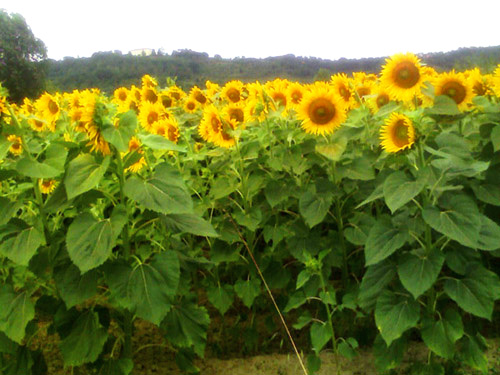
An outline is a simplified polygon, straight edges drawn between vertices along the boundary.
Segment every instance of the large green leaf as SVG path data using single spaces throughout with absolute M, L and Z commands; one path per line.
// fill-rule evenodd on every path
M 415 327 L 420 317 L 420 309 L 419 305 L 413 298 L 391 292 L 386 290 L 378 297 L 375 310 L 375 321 L 380 333 L 388 346 L 395 340 L 399 338 L 408 329 Z
M 59 267 L 54 270 L 54 279 L 58 290 L 61 297 L 65 303 L 68 309 L 76 305 L 81 303 L 97 294 L 97 288 L 99 275 L 96 270 L 92 270 L 81 275 L 79 269 L 72 264 L 66 264 L 63 266 Z
M 90 213 L 84 213 L 76 217 L 68 228 L 68 232 L 66 238 L 66 242 L 69 256 L 75 265 L 84 273 L 103 264 L 110 256 L 116 241 L 116 237 L 113 233 L 112 225 L 110 219 L 99 220 L 95 219 Z
M 245 305 L 249 308 L 251 307 L 256 297 L 257 297 L 261 294 L 260 281 L 258 278 L 250 278 L 245 281 L 240 279 L 234 284 L 234 289 L 238 297 L 242 300 Z
M 180 275 L 180 267 L 178 258 L 176 253 L 171 251 L 155 254 L 150 263 L 143 263 L 132 268 L 128 264 L 116 263 L 111 265 L 106 268 L 105 276 L 111 292 L 111 299 L 123 307 L 128 309 L 139 317 L 159 325 L 171 307 L 172 299 L 176 292 L 178 287 Z
M 56 177 L 64 172 L 64 170 L 55 168 L 47 164 L 38 162 L 38 161 L 26 157 L 19 160 L 16 165 L 16 170 L 21 174 L 28 177 L 37 178 L 52 178 Z
M 480 371 L 484 374 L 486 374 L 488 370 L 488 360 L 485 353 L 487 345 L 483 337 L 479 335 L 475 337 L 473 336 L 467 335 L 459 342 L 462 344 L 461 347 L 460 359 L 465 363 L 471 367 Z
M 175 143 L 160 135 L 152 134 L 148 134 L 146 135 L 139 135 L 139 138 L 144 145 L 154 150 L 156 150 L 186 152 L 186 148 L 178 145 Z
M 491 133 L 491 139 L 495 153 L 496 152 L 500 150 L 500 125 L 498 125 L 494 127 Z
M 27 324 L 35 317 L 35 304 L 31 301 L 30 296 L 26 291 L 20 293 L 16 293 L 11 286 L 6 284 L 7 285 L 0 285 L 0 331 L 3 331 L 7 337 L 19 344 L 21 344 L 24 337 Z
M 161 220 L 168 230 L 175 232 L 184 232 L 194 234 L 200 236 L 214 237 L 218 237 L 218 234 L 210 223 L 199 216 L 195 214 L 170 214 L 166 215 L 162 215 Z
M 317 355 L 332 338 L 332 333 L 330 328 L 328 324 L 324 323 L 314 322 L 310 328 L 310 332 L 311 344 Z
M 206 308 L 190 303 L 184 303 L 180 305 L 173 306 L 171 310 L 164 319 L 162 326 L 168 334 L 166 339 L 177 347 L 187 348 L 194 347 L 195 352 L 201 357 L 203 356 L 206 343 L 208 326 L 210 322 L 210 318 Z
M 382 373 L 385 371 L 398 367 L 401 363 L 403 359 L 404 355 L 407 351 L 408 343 L 406 336 L 403 336 L 395 340 L 388 346 L 380 334 L 377 334 L 373 346 L 373 351 L 375 359 L 375 365 L 378 371 Z
M 367 310 L 374 306 L 379 295 L 389 283 L 393 280 L 396 275 L 396 264 L 386 259 L 383 261 L 368 267 L 364 275 L 359 288 L 358 299 L 359 306 L 366 310 Z
M 193 209 L 193 205 L 191 197 L 187 192 L 182 178 L 176 173 L 172 169 L 168 164 L 164 163 L 156 167 L 156 171 L 152 177 L 145 180 L 135 175 L 129 178 L 126 182 L 124 187 L 124 191 L 127 196 L 142 205 L 146 208 L 154 211 L 166 214 L 181 214 L 192 213 Z
M 81 154 L 74 159 L 69 163 L 64 181 L 64 186 L 65 184 L 68 199 L 71 199 L 97 186 L 104 175 L 110 163 L 110 156 L 105 157 L 101 163 L 97 162 L 93 156 L 89 154 Z
M 65 366 L 79 366 L 85 363 L 96 361 L 99 356 L 108 337 L 107 330 L 100 325 L 98 314 L 94 312 L 88 311 L 79 316 L 72 326 L 70 333 L 61 341 L 59 345 Z
M 367 266 L 375 264 L 383 260 L 388 257 L 405 244 L 409 238 L 408 232 L 393 226 L 390 220 L 381 217 L 371 229 L 368 235 L 365 247 L 365 265 Z
M 402 284 L 413 296 L 416 299 L 433 285 L 437 278 L 441 270 L 445 257 L 439 250 L 434 250 L 429 253 L 422 249 L 421 249 L 403 254 L 398 262 L 398 274 Z
M 264 189 L 264 193 L 267 201 L 271 207 L 275 207 L 280 203 L 287 200 L 289 198 L 288 189 L 286 182 L 282 180 L 270 179 L 267 185 Z
M 387 177 L 384 183 L 383 188 L 384 197 L 387 205 L 391 211 L 393 213 L 410 201 L 419 194 L 425 185 L 427 178 L 423 177 L 416 180 L 411 179 L 402 171 L 396 171 Z
M 430 319 L 423 322 L 421 332 L 422 338 L 429 349 L 438 355 L 447 359 L 452 359 L 455 352 L 455 342 L 462 337 L 464 332 L 462 320 L 459 314 L 454 310 L 448 310 L 444 317 L 436 321 Z
M 11 201 L 7 198 L 3 197 L 0 197 L 0 226 L 6 224 L 16 213 L 22 205 L 22 201 Z
M 234 297 L 233 289 L 229 284 L 222 285 L 214 285 L 207 288 L 207 296 L 210 303 L 217 308 L 222 315 L 224 315 L 230 307 L 232 305 Z
M 299 212 L 304 218 L 309 227 L 311 228 L 323 221 L 332 203 L 332 195 L 324 193 L 316 193 L 313 189 L 309 189 L 302 194 L 299 201 Z
M 10 231 L 8 235 L 2 237 L 2 232 L 6 233 L 0 229 L 0 254 L 1 254 L 7 257 L 17 264 L 27 266 L 30 260 L 35 254 L 37 250 L 45 241 L 44 236 L 37 228 L 33 227 L 22 228 L 14 225 L 8 225 L 4 228 Z
M 472 184 L 471 187 L 477 199 L 486 203 L 497 206 L 500 206 L 500 186 L 492 184 L 484 184 L 480 185 Z
M 493 221 L 487 217 L 481 214 L 480 216 L 481 222 L 481 226 L 479 232 L 478 240 L 476 248 L 483 250 L 491 251 L 495 250 L 500 249 L 500 226 Z
M 107 360 L 104 364 L 99 370 L 98 375 L 129 375 L 132 371 L 134 366 L 132 359 L 128 358 L 122 358 L 120 359 L 111 359 Z
M 347 142 L 347 137 L 339 137 L 327 143 L 316 144 L 315 148 L 316 152 L 322 155 L 328 159 L 332 161 L 339 161 L 346 148 Z
M 494 272 L 490 271 L 479 265 L 472 265 L 467 271 L 465 277 L 461 279 L 449 278 L 444 282 L 444 290 L 448 295 L 452 299 L 465 311 L 482 318 L 491 319 L 495 300 L 500 298 L 500 278 Z
M 65 162 L 68 154 L 68 150 L 63 146 L 57 143 L 53 143 L 48 146 L 45 152 L 45 158 L 44 163 L 57 169 L 61 171 L 64 171 Z
M 435 97 L 433 107 L 425 109 L 425 113 L 433 115 L 460 115 L 461 113 L 456 104 L 454 100 L 449 97 L 445 95 L 440 95 Z
M 107 124 L 102 131 L 102 134 L 105 140 L 114 146 L 121 152 L 127 151 L 130 139 L 135 134 L 135 130 L 137 126 L 137 117 L 134 111 L 131 110 L 123 114 L 118 115 L 119 119 L 117 127 L 112 124 Z
M 464 246 L 476 248 L 479 238 L 479 234 L 482 224 L 481 218 L 477 206 L 474 201 L 464 195 L 453 195 L 449 200 L 443 204 L 443 208 L 441 211 L 438 207 L 432 206 L 425 207 L 422 213 L 424 221 L 435 230 L 464 245 Z
M 7 154 L 11 145 L 12 145 L 12 142 L 6 141 L 8 140 L 4 137 L 0 135 L 0 160 L 3 160 Z

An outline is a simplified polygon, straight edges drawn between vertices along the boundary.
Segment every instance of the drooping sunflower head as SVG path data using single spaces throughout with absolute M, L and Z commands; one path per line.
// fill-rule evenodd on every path
M 347 110 L 352 108 L 356 105 L 356 101 L 354 93 L 352 87 L 353 85 L 345 73 L 340 73 L 331 77 L 331 84 L 337 96 L 341 99 L 345 106 Z
M 39 179 L 39 187 L 42 194 L 48 194 L 52 193 L 55 189 L 57 185 L 57 181 L 53 179 Z
M 243 90 L 244 86 L 242 82 L 237 80 L 233 80 L 225 84 L 221 91 L 221 95 L 224 99 L 228 101 L 228 102 L 237 103 L 241 100 L 244 100 L 243 94 Z
M 445 95 L 454 100 L 460 110 L 466 110 L 468 106 L 472 103 L 472 99 L 474 95 L 471 82 L 466 79 L 463 73 L 457 73 L 452 70 L 451 72 L 443 73 L 437 76 L 434 82 L 436 96 L 441 95 Z
M 146 74 L 146 75 L 143 76 L 141 80 L 142 85 L 143 89 L 145 87 L 155 88 L 158 84 L 155 78 L 151 77 L 151 76 Z
M 390 153 L 394 153 L 411 147 L 415 140 L 415 131 L 411 120 L 406 116 L 399 113 L 393 112 L 390 117 L 386 120 L 384 125 L 380 128 L 380 134 L 381 144 L 384 150 Z
M 386 60 L 386 64 L 383 68 L 380 79 L 382 85 L 386 87 L 390 94 L 392 100 L 406 101 L 410 101 L 419 93 L 426 78 L 424 71 L 422 69 L 419 59 L 414 54 L 409 53 L 405 54 L 397 54 Z
M 320 85 L 305 93 L 300 105 L 297 107 L 297 116 L 302 122 L 302 128 L 308 133 L 321 135 L 333 133 L 342 123 L 346 118 L 346 112 L 345 107 L 341 100 L 336 96 L 334 91 L 324 86 Z

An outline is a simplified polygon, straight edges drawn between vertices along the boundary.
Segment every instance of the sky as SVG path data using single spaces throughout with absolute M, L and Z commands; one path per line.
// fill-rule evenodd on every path
M 10 13 L 19 13 L 24 17 L 36 37 L 45 42 L 49 58 L 59 60 L 65 57 L 90 57 L 94 52 L 119 50 L 124 54 L 134 49 L 147 48 L 160 49 L 169 54 L 176 50 L 185 49 L 208 53 L 210 57 L 218 54 L 224 58 L 247 57 L 261 58 L 289 54 L 326 59 L 377 57 L 409 52 L 424 53 L 455 50 L 461 47 L 483 47 L 500 45 L 500 33 L 498 29 L 498 16 L 500 9 L 500 0 L 477 0 L 473 2 L 454 0 L 398 0 L 300 0 L 164 0 L 160 1 L 96 0 L 79 1 L 69 0 L 0 0 L 0 7 Z

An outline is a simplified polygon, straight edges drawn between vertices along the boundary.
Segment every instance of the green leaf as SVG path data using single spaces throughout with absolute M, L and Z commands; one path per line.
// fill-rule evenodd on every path
M 402 171 L 396 171 L 389 175 L 386 179 L 383 186 L 383 192 L 386 203 L 392 213 L 393 213 L 410 201 L 421 192 L 426 183 L 427 178 L 420 178 L 416 180 L 411 179 Z
M 9 200 L 9 199 L 4 197 L 0 197 L 0 226 L 1 226 L 7 223 L 16 213 L 23 204 L 19 200 L 14 202 Z
M 419 250 L 408 252 L 401 256 L 398 262 L 398 274 L 402 284 L 413 296 L 416 299 L 434 284 L 441 270 L 445 257 L 439 250 L 434 250 L 427 254 L 425 250 L 419 248 Z
M 3 160 L 7 154 L 12 144 L 12 142 L 6 141 L 8 140 L 4 137 L 0 135 L 0 160 Z
M 131 137 L 135 134 L 135 130 L 137 126 L 137 117 L 134 111 L 131 110 L 123 114 L 118 115 L 119 119 L 118 126 L 114 126 L 113 124 L 107 124 L 102 131 L 102 134 L 105 140 L 117 148 L 119 152 L 124 152 L 128 151 L 128 147 Z
M 316 354 L 319 354 L 324 347 L 332 338 L 331 330 L 327 323 L 314 322 L 310 328 L 310 332 L 311 344 Z
M 167 215 L 161 215 L 161 220 L 168 230 L 176 233 L 180 233 L 184 232 L 194 234 L 200 236 L 214 237 L 218 237 L 219 235 L 210 223 L 206 221 L 201 217 L 195 214 L 171 214 Z
M 484 184 L 480 185 L 473 184 L 471 187 L 477 199 L 486 203 L 497 206 L 500 206 L 500 187 L 496 185 L 490 184 Z
M 171 251 L 155 254 L 150 263 L 144 263 L 137 265 L 133 268 L 128 265 L 118 263 L 112 264 L 106 268 L 105 276 L 111 292 L 111 299 L 115 301 L 123 307 L 128 309 L 139 317 L 159 325 L 171 307 L 172 299 L 176 292 L 178 287 L 180 276 L 180 266 L 178 257 L 176 253 Z
M 333 198 L 331 194 L 317 193 L 309 189 L 302 194 L 299 201 L 299 212 L 304 218 L 309 227 L 311 228 L 318 224 L 322 222 L 326 215 L 332 203 Z
M 283 311 L 286 313 L 303 305 L 307 301 L 307 297 L 303 290 L 299 290 L 294 293 L 290 296 L 286 305 Z
M 213 306 L 217 308 L 222 315 L 224 315 L 233 303 L 234 295 L 231 285 L 224 284 L 226 285 L 214 285 L 210 286 L 207 290 L 207 296 L 209 301 Z
M 100 369 L 98 375 L 128 375 L 132 373 L 133 367 L 133 363 L 132 359 L 126 358 L 120 359 L 113 359 L 107 360 L 104 364 Z
M 424 322 L 421 331 L 422 338 L 428 348 L 432 350 L 436 354 L 444 358 L 448 359 L 452 359 L 455 351 L 455 346 L 454 342 L 448 335 L 446 330 L 445 325 L 443 320 L 433 321 L 435 320 L 429 320 Z
M 496 152 L 500 150 L 500 125 L 498 125 L 493 128 L 493 129 L 490 136 L 491 137 L 491 141 L 493 145 L 494 151 Z
M 35 306 L 27 292 L 15 293 L 11 285 L 0 285 L 0 331 L 4 332 L 8 338 L 19 344 L 21 344 L 25 334 L 26 325 L 35 317 Z
M 410 297 L 393 293 L 386 289 L 377 299 L 375 311 L 375 322 L 383 338 L 388 346 L 395 340 L 399 338 L 408 329 L 415 327 L 420 317 L 420 308 L 418 303 Z
M 99 322 L 98 314 L 94 312 L 88 311 L 79 316 L 73 325 L 69 334 L 61 341 L 59 345 L 65 366 L 79 366 L 85 363 L 96 361 L 99 356 L 108 337 L 107 331 Z
M 340 137 L 327 143 L 316 144 L 315 148 L 316 152 L 317 152 L 328 159 L 332 161 L 339 161 L 346 148 L 347 143 L 347 139 L 344 137 Z
M 122 231 L 124 226 L 127 224 L 128 220 L 128 215 L 126 207 L 122 204 L 117 204 L 113 209 L 110 219 L 112 227 L 112 230 L 114 237 L 118 237 Z
M 287 200 L 289 196 L 288 192 L 288 188 L 286 182 L 282 180 L 271 179 L 268 183 L 264 190 L 265 197 L 270 206 L 274 208 L 276 206 L 282 202 Z
M 59 267 L 54 270 L 54 279 L 58 290 L 61 297 L 65 303 L 68 309 L 76 305 L 81 303 L 97 294 L 97 288 L 99 276 L 96 270 L 92 270 L 82 275 L 77 267 L 71 264 L 66 264 L 63 266 Z
M 358 355 L 358 354 L 354 348 L 346 341 L 343 341 L 338 344 L 338 348 L 339 354 L 340 354 L 344 357 L 351 360 L 352 359 Z
M 0 353 L 5 354 L 15 355 L 18 345 L 7 337 L 4 333 L 0 331 Z
M 368 267 L 364 275 L 359 288 L 358 299 L 360 307 L 366 310 L 370 309 L 375 304 L 378 297 L 388 284 L 393 280 L 396 275 L 396 265 L 388 260 L 385 260 L 374 265 Z
M 485 352 L 485 346 L 484 339 L 467 335 L 463 339 L 461 342 L 462 343 L 460 357 L 463 362 L 473 368 L 481 371 L 486 374 L 488 370 L 488 361 Z
M 472 265 L 467 271 L 464 279 L 454 279 L 448 278 L 444 284 L 444 290 L 448 295 L 452 299 L 465 311 L 479 317 L 491 320 L 495 300 L 500 298 L 500 278 L 493 272 L 488 270 L 481 266 L 476 265 Z
M 28 158 L 23 158 L 18 161 L 16 165 L 16 170 L 21 174 L 28 177 L 35 178 L 53 178 L 58 176 L 64 172 L 64 170 L 55 168 L 47 164 L 38 162 L 38 161 Z
M 105 157 L 101 163 L 97 162 L 91 154 L 81 154 L 74 159 L 69 163 L 64 181 L 64 186 L 65 184 L 68 199 L 71 199 L 97 186 L 104 175 L 110 163 L 110 156 Z
M 229 195 L 236 190 L 237 186 L 236 182 L 229 179 L 225 177 L 220 177 L 215 179 L 213 184 L 210 190 L 210 197 L 215 200 L 218 199 L 223 198 Z
M 361 212 L 355 214 L 353 219 L 349 221 L 349 226 L 344 229 L 344 234 L 346 239 L 353 244 L 359 246 L 365 246 L 368 236 L 369 232 L 372 227 L 376 222 L 375 218 L 365 213 Z
M 63 146 L 59 144 L 50 144 L 45 152 L 45 158 L 44 163 L 57 169 L 63 172 L 65 164 L 68 153 L 67 149 Z
M 239 225 L 247 227 L 251 231 L 256 231 L 259 227 L 259 225 L 262 219 L 262 211 L 257 207 L 251 207 L 248 212 L 237 211 L 233 215 L 234 218 Z
M 394 369 L 399 366 L 403 359 L 404 354 L 407 350 L 407 341 L 404 336 L 399 338 L 395 340 L 388 346 L 380 334 L 378 334 L 375 339 L 373 347 L 373 351 L 375 359 L 375 365 L 378 371 L 382 372 L 387 370 Z
M 354 180 L 359 180 L 366 181 L 371 180 L 375 178 L 375 174 L 374 169 L 372 164 L 368 158 L 356 158 L 351 164 L 346 167 L 346 171 L 344 173 L 345 177 Z
M 207 336 L 207 332 L 210 321 L 209 315 L 205 307 L 198 306 L 192 303 L 184 303 L 179 306 L 174 306 L 165 318 L 162 326 L 168 334 L 167 340 L 177 347 L 186 348 L 194 347 L 194 351 L 198 356 L 203 357 Z
M 145 135 L 140 134 L 139 139 L 141 140 L 142 144 L 154 150 L 171 151 L 186 152 L 186 148 L 182 147 L 160 135 L 153 134 L 149 134 Z
M 89 213 L 84 213 L 76 217 L 70 225 L 68 231 L 66 238 L 68 253 L 73 263 L 84 273 L 103 264 L 109 257 L 115 244 L 117 236 L 113 232 L 113 228 L 110 219 L 101 220 L 97 220 Z
M 368 235 L 365 248 L 365 266 L 376 264 L 388 257 L 405 244 L 408 240 L 409 236 L 407 231 L 402 231 L 398 228 L 394 227 L 389 219 L 381 218 L 371 229 Z
M 476 247 L 478 249 L 489 251 L 500 249 L 500 226 L 486 216 L 481 215 L 481 226 L 479 232 L 478 241 Z
M 141 204 L 146 208 L 154 211 L 166 214 L 181 214 L 192 213 L 193 209 L 193 205 L 191 197 L 186 191 L 185 185 L 181 177 L 173 172 L 170 166 L 165 164 L 158 165 L 154 174 L 151 178 L 144 180 L 135 175 L 129 178 L 125 183 L 124 188 L 124 192 L 128 197 Z
M 424 221 L 435 230 L 464 245 L 465 246 L 475 248 L 479 239 L 479 233 L 482 223 L 477 206 L 473 200 L 463 195 L 453 195 L 447 204 L 444 204 L 444 209 L 442 210 L 434 206 L 425 207 L 422 213 Z
M 434 106 L 425 110 L 426 114 L 437 115 L 460 115 L 461 113 L 456 104 L 454 100 L 449 97 L 445 95 L 440 95 L 435 97 L 434 102 Z
M 0 244 L 0 254 L 1 254 L 7 257 L 17 264 L 27 266 L 30 260 L 35 254 L 38 248 L 45 242 L 43 234 L 35 227 L 29 227 L 27 228 L 15 228 L 9 235 L 2 238 L 2 242 Z M 0 235 L 1 237 L 1 230 Z
M 245 281 L 240 279 L 235 283 L 234 288 L 236 294 L 243 302 L 249 309 L 252 306 L 255 299 L 257 297 L 261 294 L 261 290 L 260 285 L 261 283 L 259 279 L 255 278 L 252 278 Z
M 241 249 L 230 246 L 226 243 L 220 240 L 215 240 L 211 247 L 210 252 L 210 260 L 218 264 L 224 262 L 234 262 L 240 259 L 239 250 Z

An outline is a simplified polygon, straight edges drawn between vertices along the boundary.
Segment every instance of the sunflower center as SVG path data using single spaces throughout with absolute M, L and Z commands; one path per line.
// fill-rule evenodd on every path
M 57 103 L 52 100 L 49 100 L 48 104 L 48 108 L 50 112 L 54 115 L 58 113 L 59 109 Z
M 158 113 L 154 112 L 152 112 L 148 114 L 147 121 L 149 125 L 153 124 L 154 122 L 158 121 Z
M 339 90 L 339 92 L 342 97 L 346 102 L 349 101 L 350 96 L 351 96 L 350 92 L 343 86 L 341 86 Z
M 465 99 L 466 95 L 466 90 L 464 86 L 458 82 L 454 81 L 451 81 L 444 84 L 442 90 L 443 94 L 448 96 L 454 100 L 456 104 L 459 104 Z
M 204 93 L 198 92 L 195 97 L 195 98 L 199 103 L 204 104 L 205 104 L 207 100 L 205 96 L 202 94 Z
M 376 101 L 378 109 L 385 105 L 389 102 L 389 98 L 388 95 L 384 94 L 382 94 L 378 96 Z
M 44 123 L 43 122 L 38 120 L 34 120 L 34 124 L 35 128 L 40 129 L 44 127 Z
M 219 132 L 220 128 L 220 122 L 216 117 L 212 117 L 211 121 L 211 125 L 214 132 L 217 133 Z
M 175 92 L 171 92 L 170 94 L 175 100 L 179 100 L 180 98 L 180 93 L 173 91 Z
M 302 98 L 302 93 L 299 91 L 294 91 L 291 96 L 292 100 L 293 103 L 298 104 Z
M 240 91 L 235 88 L 229 88 L 227 92 L 227 96 L 231 101 L 235 103 L 239 101 L 240 99 Z
M 275 93 L 273 96 L 273 100 L 275 101 L 278 106 L 286 107 L 286 98 L 284 94 L 280 93 Z
M 230 118 L 235 120 L 240 123 L 244 121 L 244 114 L 242 109 L 238 108 L 233 108 L 235 109 L 231 109 L 229 114 Z
M 195 103 L 191 102 L 188 102 L 187 105 L 187 109 L 191 111 L 195 109 Z
M 168 108 L 172 106 L 172 99 L 168 96 L 163 96 L 162 99 L 162 103 L 165 108 Z
M 357 89 L 357 92 L 360 97 L 362 97 L 370 94 L 371 91 L 370 88 L 366 87 L 361 87 Z
M 42 184 L 43 187 L 47 188 L 51 187 L 52 183 L 52 181 L 50 180 L 46 181 L 43 181 Z
M 122 91 L 121 91 L 118 96 L 119 98 L 119 100 L 124 101 L 127 99 L 127 95 L 126 92 Z
M 395 84 L 400 87 L 407 89 L 411 88 L 417 84 L 420 78 L 420 73 L 418 67 L 412 63 L 407 61 L 405 61 L 398 64 L 395 68 L 393 72 L 393 79 Z
M 395 145 L 398 147 L 402 147 L 408 144 L 409 142 L 408 126 L 406 124 L 404 120 L 400 120 L 394 125 L 393 130 L 392 137 Z
M 166 132 L 166 129 L 162 126 L 160 127 L 158 127 L 156 131 L 157 134 L 160 135 L 164 136 Z
M 149 89 L 145 91 L 145 100 L 146 100 L 152 103 L 156 103 L 156 102 L 158 98 L 156 94 L 153 90 Z
M 336 112 L 336 108 L 332 102 L 325 98 L 318 98 L 313 100 L 309 106 L 308 114 L 311 121 L 316 124 L 323 125 L 329 123 L 335 116 Z

